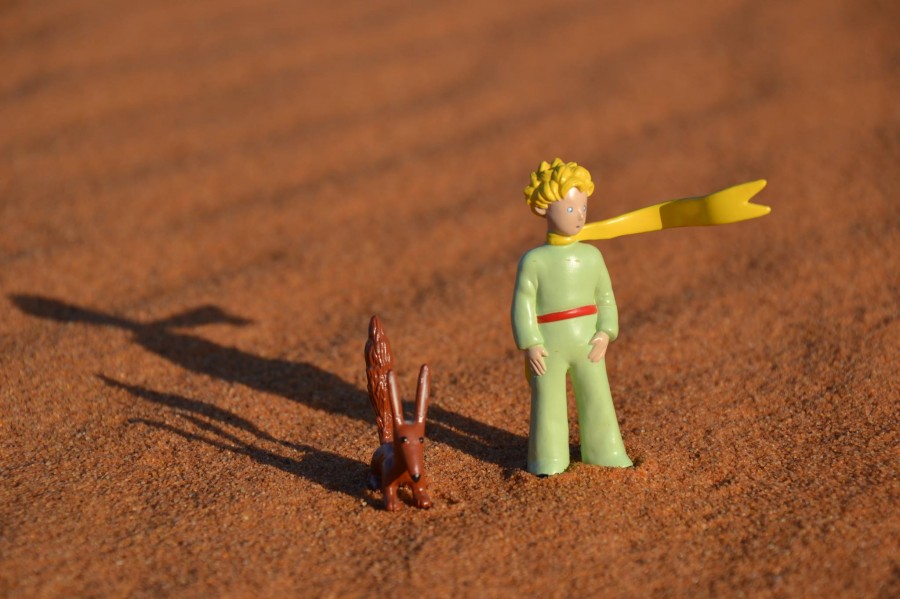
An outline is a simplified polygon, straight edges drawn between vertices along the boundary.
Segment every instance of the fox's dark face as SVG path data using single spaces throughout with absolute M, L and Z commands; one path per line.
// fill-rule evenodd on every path
M 401 425 L 395 425 L 395 455 L 399 451 L 413 481 L 418 482 L 424 472 L 424 457 L 425 427 L 424 422 L 406 422 Z

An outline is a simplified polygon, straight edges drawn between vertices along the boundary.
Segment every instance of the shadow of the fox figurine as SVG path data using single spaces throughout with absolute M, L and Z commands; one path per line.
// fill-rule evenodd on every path
M 415 417 L 413 421 L 405 421 L 393 369 L 393 358 L 388 340 L 377 316 L 372 316 L 369 327 L 369 335 L 365 348 L 368 394 L 375 411 L 376 423 L 381 444 L 373 454 L 368 484 L 372 490 L 382 489 L 386 511 L 397 511 L 400 506 L 397 494 L 399 487 L 405 486 L 411 489 L 417 508 L 429 508 L 432 504 L 426 490 L 427 482 L 424 471 L 424 456 L 425 426 L 430 378 L 428 366 L 422 364 L 419 375 L 415 404 Z

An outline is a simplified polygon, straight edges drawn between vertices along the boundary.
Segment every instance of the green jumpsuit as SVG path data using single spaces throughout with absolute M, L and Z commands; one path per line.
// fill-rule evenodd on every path
M 568 425 L 566 391 L 566 373 L 572 378 L 578 409 L 582 459 L 585 463 L 616 467 L 632 466 L 622 442 L 609 387 L 604 360 L 592 363 L 587 356 L 592 348 L 589 342 L 598 331 L 605 331 L 612 342 L 618 334 L 618 315 L 610 279 L 600 251 L 590 245 L 577 242 L 561 246 L 544 245 L 527 252 L 520 261 L 511 312 L 516 345 L 523 350 L 542 344 L 549 355 L 545 359 L 545 374 L 530 376 L 532 398 L 527 468 L 533 474 L 555 474 L 563 472 L 569 466 Z M 538 316 L 591 305 L 597 306 L 597 313 L 538 325 Z

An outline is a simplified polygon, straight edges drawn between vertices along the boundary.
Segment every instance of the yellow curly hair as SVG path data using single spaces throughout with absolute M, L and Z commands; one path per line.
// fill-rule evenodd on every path
M 594 192 L 594 185 L 590 172 L 585 168 L 574 162 L 565 163 L 560 158 L 556 158 L 550 165 L 545 161 L 541 162 L 537 170 L 530 174 L 530 184 L 523 189 L 526 201 L 534 213 L 536 208 L 546 210 L 550 203 L 562 199 L 574 186 L 589 196 Z

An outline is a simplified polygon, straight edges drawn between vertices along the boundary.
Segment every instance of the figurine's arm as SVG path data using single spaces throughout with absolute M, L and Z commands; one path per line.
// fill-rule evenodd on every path
M 617 338 L 618 332 L 618 313 L 610 278 L 602 256 L 599 259 L 597 283 L 595 289 L 595 301 L 598 311 L 598 331 L 592 338 L 590 342 L 593 346 L 588 356 L 591 361 L 598 362 L 604 358 L 609 343 Z
M 543 347 L 543 340 L 537 324 L 537 313 L 536 302 L 538 281 L 534 260 L 525 255 L 520 262 L 516 282 L 511 312 L 512 324 L 515 340 L 518 348 L 527 352 L 530 366 L 535 374 L 541 375 L 544 371 L 543 355 L 547 355 Z

